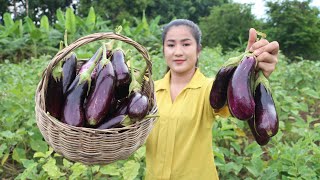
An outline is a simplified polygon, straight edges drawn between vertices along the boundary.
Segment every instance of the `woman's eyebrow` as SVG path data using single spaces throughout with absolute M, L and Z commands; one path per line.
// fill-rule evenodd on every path
M 190 38 L 187 38 L 179 40 L 182 42 L 189 41 L 190 40 L 191 42 L 191 39 Z M 169 42 L 175 42 L 177 40 L 171 39 L 166 40 Z

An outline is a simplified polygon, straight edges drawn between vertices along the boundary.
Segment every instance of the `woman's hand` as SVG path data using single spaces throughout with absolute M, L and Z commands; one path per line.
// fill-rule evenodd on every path
M 255 41 L 257 40 L 257 34 L 255 29 L 251 28 L 249 31 L 249 35 L 248 44 L 246 49 L 253 53 L 257 58 L 258 64 L 257 63 L 257 68 L 262 70 L 264 75 L 268 78 L 270 75 L 275 69 L 278 59 L 279 45 L 277 41 L 268 42 L 266 39 L 260 39 L 259 41 Z

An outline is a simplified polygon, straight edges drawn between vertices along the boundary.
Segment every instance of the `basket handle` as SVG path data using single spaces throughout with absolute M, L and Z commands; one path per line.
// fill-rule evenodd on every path
M 147 70 L 146 74 L 148 75 L 150 86 L 153 91 L 154 87 L 154 85 L 152 79 L 152 64 L 147 49 L 138 43 L 131 39 L 123 35 L 111 32 L 107 32 L 103 33 L 96 33 L 92 34 L 82 37 L 70 44 L 66 47 L 58 52 L 49 63 L 43 74 L 42 82 L 40 84 L 41 90 L 40 88 L 41 98 L 42 102 L 45 102 L 45 89 L 47 89 L 42 87 L 48 87 L 48 81 L 53 68 L 56 64 L 74 50 L 79 47 L 92 42 L 105 39 L 110 39 L 119 40 L 129 44 L 133 46 L 137 50 L 141 53 L 141 54 L 145 60 L 147 65 Z M 43 105 L 45 108 L 45 103 Z M 150 94 L 149 97 L 151 96 Z

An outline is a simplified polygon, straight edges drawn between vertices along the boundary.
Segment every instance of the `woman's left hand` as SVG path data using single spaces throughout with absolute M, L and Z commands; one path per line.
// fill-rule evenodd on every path
M 249 31 L 249 37 L 248 41 L 247 50 L 248 50 L 254 54 L 257 58 L 258 64 L 257 63 L 257 68 L 262 70 L 264 75 L 268 78 L 275 69 L 278 59 L 279 45 L 277 41 L 268 42 L 266 39 L 260 39 L 259 41 L 255 41 L 257 40 L 257 34 L 255 29 L 251 28 Z

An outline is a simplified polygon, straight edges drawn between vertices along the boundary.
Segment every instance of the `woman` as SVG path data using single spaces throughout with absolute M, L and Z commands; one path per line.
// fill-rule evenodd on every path
M 181 180 L 196 179 L 207 180 L 218 179 L 218 174 L 214 163 L 214 159 L 212 151 L 212 126 L 216 115 L 225 116 L 229 116 L 227 105 L 218 111 L 212 109 L 209 102 L 209 96 L 213 80 L 205 77 L 197 67 L 197 63 L 201 49 L 201 32 L 198 26 L 189 20 L 179 19 L 171 22 L 165 27 L 162 35 L 163 45 L 163 53 L 169 70 L 164 78 L 155 82 L 155 89 L 158 108 L 160 117 L 154 127 L 147 140 L 146 147 L 146 180 L 168 179 Z M 264 39 L 257 41 L 256 32 L 252 27 L 249 32 L 249 38 L 247 48 L 257 56 L 258 63 L 257 68 L 262 70 L 264 74 L 268 77 L 275 68 L 279 47 L 277 42 L 269 42 Z

